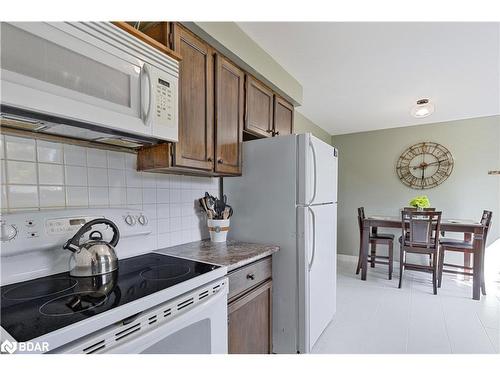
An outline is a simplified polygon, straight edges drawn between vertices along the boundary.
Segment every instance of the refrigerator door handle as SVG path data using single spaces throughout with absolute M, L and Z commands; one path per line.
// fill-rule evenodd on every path
M 311 139 L 309 139 L 309 146 L 312 152 L 313 158 L 313 169 L 314 173 L 313 190 L 313 194 L 310 201 L 309 200 L 309 204 L 313 203 L 316 197 L 317 189 L 317 162 L 316 151 L 313 143 Z
M 308 265 L 308 270 L 310 271 L 313 265 L 315 256 L 316 244 L 316 221 L 315 214 L 312 208 L 311 207 L 307 207 L 310 213 L 311 213 L 313 230 L 312 233 L 312 255 Z

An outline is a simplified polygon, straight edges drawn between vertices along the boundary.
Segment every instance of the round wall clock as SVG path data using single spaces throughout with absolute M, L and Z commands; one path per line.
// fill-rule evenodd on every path
M 449 150 L 440 144 L 432 142 L 421 142 L 410 147 L 403 152 L 397 163 L 396 169 L 398 176 L 403 184 L 415 189 L 429 189 L 437 186 L 446 180 L 452 172 L 454 163 L 453 158 Z

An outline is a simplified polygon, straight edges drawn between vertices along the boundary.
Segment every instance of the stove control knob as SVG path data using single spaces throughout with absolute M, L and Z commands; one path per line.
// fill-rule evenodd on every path
M 8 224 L 2 223 L 1 226 L 1 233 L 0 238 L 2 242 L 5 242 L 10 241 L 16 237 L 17 235 L 17 230 L 16 226 Z
M 142 225 L 146 225 L 148 222 L 148 221 L 147 217 L 141 214 L 138 218 L 138 222 Z
M 127 215 L 125 218 L 125 222 L 130 226 L 132 226 L 136 224 L 136 219 L 131 215 Z

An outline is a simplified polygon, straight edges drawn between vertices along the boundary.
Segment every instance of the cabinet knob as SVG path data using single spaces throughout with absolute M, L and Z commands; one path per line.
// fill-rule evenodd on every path
M 223 159 L 218 159 L 218 163 L 221 164 L 223 164 Z
M 251 274 L 247 274 L 247 279 L 252 280 L 256 279 L 255 278 L 255 276 L 252 272 Z
M 208 162 L 212 162 L 214 160 L 210 157 L 208 158 L 207 159 Z
M 267 129 L 266 132 L 269 133 L 274 133 L 274 130 L 270 129 Z

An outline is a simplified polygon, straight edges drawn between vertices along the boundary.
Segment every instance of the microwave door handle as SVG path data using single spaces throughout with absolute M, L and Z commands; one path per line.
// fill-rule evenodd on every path
M 153 102 L 152 97 L 152 83 L 148 65 L 144 63 L 141 72 L 142 76 L 141 77 L 141 118 L 144 124 L 148 127 L 152 103 Z

